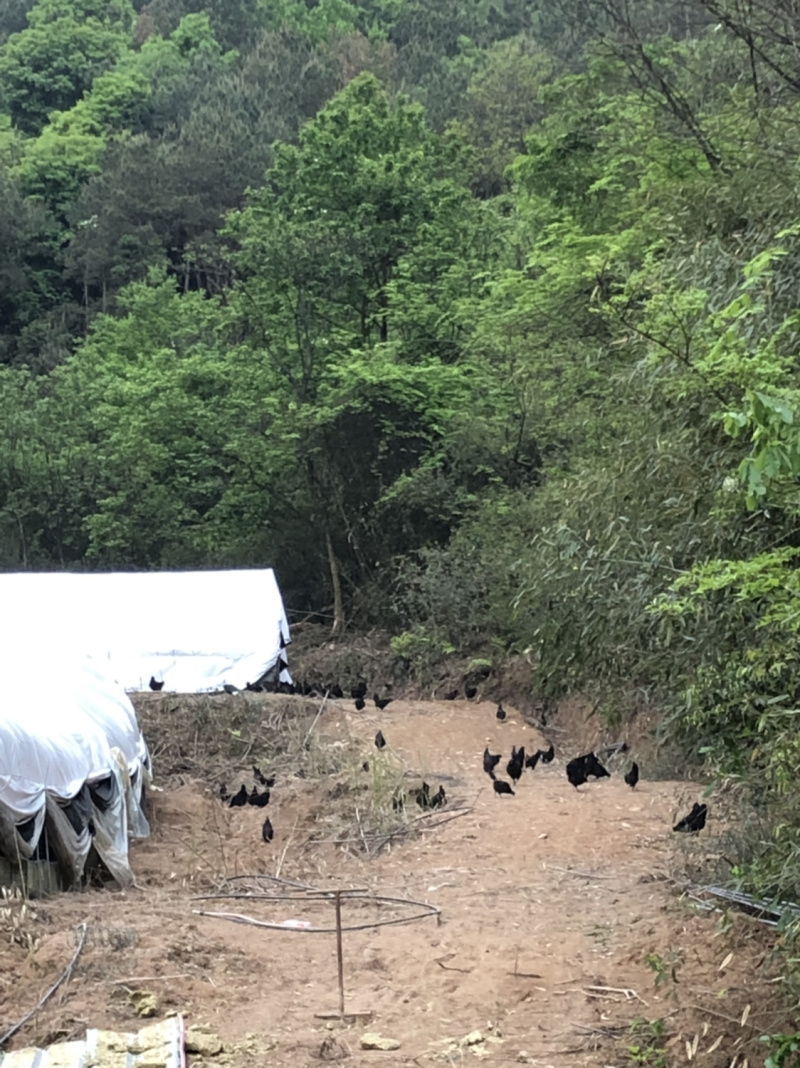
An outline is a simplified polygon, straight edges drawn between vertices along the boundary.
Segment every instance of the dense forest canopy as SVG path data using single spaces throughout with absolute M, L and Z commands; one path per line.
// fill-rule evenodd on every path
M 417 665 L 447 653 L 523 652 L 534 665 L 541 698 L 583 690 L 607 716 L 659 706 L 663 734 L 750 796 L 757 828 L 743 838 L 739 879 L 763 893 L 798 895 L 800 831 L 793 789 L 800 753 L 797 632 L 800 342 L 800 14 L 781 0 L 440 0 L 7 0 L 0 20 L 0 567 L 17 568 L 275 565 L 291 608 L 334 614 L 335 626 L 384 624 L 394 632 L 397 653 Z

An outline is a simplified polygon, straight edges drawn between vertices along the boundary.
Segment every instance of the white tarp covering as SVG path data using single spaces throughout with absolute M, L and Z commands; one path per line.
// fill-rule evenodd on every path
M 289 627 L 272 569 L 187 572 L 43 573 L 0 573 L 0 602 L 5 620 L 35 648 L 67 648 L 74 655 L 89 658 L 127 690 L 146 690 L 151 676 L 165 683 L 164 690 L 188 693 L 216 691 L 226 684 L 242 689 L 276 667 L 280 658 L 287 663 L 283 647 L 290 642 Z M 40 666 L 55 685 L 44 655 Z M 280 675 L 282 681 L 292 681 L 284 665 Z
M 35 857 L 48 815 L 48 855 L 52 850 L 73 882 L 79 882 L 92 843 L 113 876 L 123 885 L 134 880 L 127 860 L 129 836 L 146 836 L 150 831 L 141 809 L 142 789 L 149 772 L 149 758 L 133 707 L 125 692 L 88 660 L 58 650 L 14 644 L 23 637 L 19 632 L 0 648 L 0 672 L 4 681 L 0 697 L 0 850 L 10 862 Z
M 4 1054 L 0 1053 L 0 1065 L 4 1068 L 95 1068 L 117 1068 L 121 1064 L 129 1068 L 185 1068 L 185 1025 L 181 1014 L 157 1023 L 148 1025 L 136 1033 L 123 1033 L 88 1029 L 85 1039 L 50 1045 L 46 1049 L 27 1047 Z

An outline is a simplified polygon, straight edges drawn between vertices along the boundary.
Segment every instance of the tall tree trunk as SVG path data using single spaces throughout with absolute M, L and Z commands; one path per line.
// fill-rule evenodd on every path
M 338 637 L 343 634 L 345 626 L 345 620 L 339 566 L 334 550 L 330 531 L 326 531 L 326 542 L 334 599 L 334 621 L 330 637 Z

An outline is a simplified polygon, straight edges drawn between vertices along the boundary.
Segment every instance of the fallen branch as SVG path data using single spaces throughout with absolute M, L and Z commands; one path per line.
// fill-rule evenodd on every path
M 623 1034 L 627 1034 L 631 1031 L 628 1025 L 593 1025 L 589 1026 L 574 1021 L 572 1024 L 573 1029 L 579 1029 L 589 1035 L 596 1035 L 604 1037 L 617 1037 Z
M 630 988 L 615 988 L 604 986 L 591 985 L 583 988 L 584 993 L 590 997 L 614 999 L 612 994 L 620 994 L 624 996 L 625 1000 L 631 1000 L 636 999 L 640 1001 L 647 1007 L 649 1007 L 647 1002 L 634 990 Z
M 507 974 L 513 974 L 514 977 L 533 978 L 541 979 L 543 977 L 537 973 L 523 973 L 518 971 L 519 946 L 517 946 L 515 958 L 514 971 Z
M 737 1026 L 742 1026 L 741 1018 L 735 1018 L 700 1005 L 693 1005 L 689 1007 L 698 1011 Z M 755 1016 L 750 1022 L 751 1029 L 755 1027 Z
M 612 879 L 616 877 L 615 875 L 606 875 L 595 873 L 589 873 L 574 869 L 566 868 L 551 864 L 545 864 L 544 867 L 548 869 L 561 872 L 579 877 L 590 879 Z
M 4 1045 L 35 1015 L 39 1012 L 44 1005 L 63 983 L 68 980 L 86 941 L 87 925 L 84 921 L 79 928 L 81 935 L 79 943 L 71 959 L 63 973 L 43 996 L 34 1008 L 29 1011 L 23 1018 L 0 1038 L 0 1048 Z
M 308 730 L 301 746 L 301 751 L 305 750 L 306 746 L 311 735 L 325 707 L 329 692 L 326 689 L 326 691 L 315 717 L 311 725 Z
M 191 978 L 191 973 L 181 973 L 170 975 L 157 975 L 145 976 L 127 977 L 122 979 L 106 980 L 111 985 L 126 985 L 130 983 L 158 981 L 174 980 L 184 978 Z
M 444 970 L 448 970 L 467 974 L 474 970 L 471 968 L 461 968 L 449 965 L 444 962 L 445 958 L 437 958 L 436 963 Z
M 369 853 L 369 847 L 366 838 L 362 823 L 358 806 L 355 806 L 355 813 L 361 840 L 365 853 Z
M 428 812 L 423 814 L 412 821 L 381 837 L 370 851 L 367 856 L 376 857 L 383 847 L 396 838 L 410 833 L 413 828 L 422 821 L 431 819 L 432 813 Z M 444 818 L 438 819 L 434 822 L 429 822 L 427 826 L 422 828 L 423 830 L 434 829 L 473 811 L 473 808 L 465 808 L 456 811 Z
M 276 867 L 275 878 L 279 878 L 286 855 L 289 848 L 293 841 L 295 832 L 297 828 L 299 817 L 297 817 L 291 832 L 282 852 Z

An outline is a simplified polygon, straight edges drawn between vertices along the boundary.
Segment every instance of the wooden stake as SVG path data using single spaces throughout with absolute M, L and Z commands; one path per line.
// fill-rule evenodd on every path
M 341 890 L 335 890 L 335 910 L 337 954 L 338 975 L 339 993 L 339 1008 L 340 1016 L 344 1017 L 345 1007 L 343 973 L 342 923 L 341 920 Z

